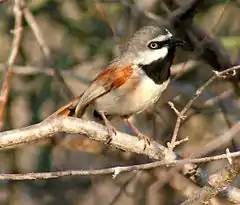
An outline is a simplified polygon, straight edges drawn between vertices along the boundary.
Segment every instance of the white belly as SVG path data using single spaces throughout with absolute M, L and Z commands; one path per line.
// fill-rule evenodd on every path
M 141 112 L 153 104 L 158 100 L 162 93 L 166 88 L 169 83 L 169 79 L 162 84 L 158 85 L 144 73 L 138 73 L 137 75 L 141 75 L 141 80 L 137 82 L 137 84 L 133 90 L 131 83 L 126 83 L 113 91 L 110 92 L 99 98 L 95 102 L 95 110 L 105 112 L 106 114 L 113 115 L 118 115 L 125 116 L 135 114 Z M 136 77 L 136 74 L 132 78 Z

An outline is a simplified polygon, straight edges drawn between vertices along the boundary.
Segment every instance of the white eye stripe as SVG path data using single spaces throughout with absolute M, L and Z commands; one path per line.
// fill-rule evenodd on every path
M 167 35 L 160 35 L 150 41 L 149 42 L 149 43 L 153 41 L 164 41 L 172 37 L 172 35 L 169 31 Z
M 149 50 L 151 49 L 141 52 L 140 51 L 138 57 L 134 63 L 135 64 L 139 64 L 148 65 L 155 61 L 159 59 L 162 59 L 166 57 L 168 53 L 168 48 L 166 47 L 162 47 L 164 48 L 153 50 Z

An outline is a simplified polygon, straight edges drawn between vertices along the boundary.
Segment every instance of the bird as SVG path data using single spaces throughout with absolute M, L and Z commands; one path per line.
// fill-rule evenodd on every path
M 66 104 L 51 115 L 50 117 L 57 116 L 74 116 L 80 119 L 87 112 L 91 114 L 92 119 L 102 121 L 108 129 L 109 141 L 116 132 L 115 128 L 109 121 L 115 117 L 121 117 L 127 125 L 131 128 L 140 140 L 144 140 L 144 150 L 150 143 L 151 139 L 147 136 L 143 134 L 139 130 L 129 119 L 130 117 L 143 111 L 157 102 L 163 92 L 169 84 L 171 75 L 170 68 L 176 53 L 176 48 L 183 45 L 184 41 L 173 35 L 166 27 L 148 25 L 143 27 L 136 31 L 127 43 L 121 54 L 110 62 L 106 68 L 102 70 L 83 93 Z

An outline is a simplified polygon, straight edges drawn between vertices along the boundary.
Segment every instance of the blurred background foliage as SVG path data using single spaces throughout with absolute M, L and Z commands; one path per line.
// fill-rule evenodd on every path
M 166 15 L 162 1 L 152 0 L 101 1 L 85 0 L 29 0 L 25 2 L 36 19 L 51 53 L 51 59 L 45 58 L 28 24 L 24 22 L 24 31 L 16 66 L 24 66 L 19 68 L 20 72 L 14 75 L 9 99 L 6 112 L 5 129 L 16 128 L 39 122 L 69 100 L 63 90 L 61 83 L 57 82 L 51 73 L 55 69 L 61 72 L 66 83 L 75 96 L 81 94 L 90 82 L 109 61 L 119 54 L 121 46 L 132 33 L 141 25 L 150 23 L 152 21 L 145 18 L 140 11 L 154 12 L 164 19 Z M 0 181 L 0 204 L 30 204 L 123 204 L 178 204 L 184 197 L 167 184 L 153 191 L 155 184 L 150 175 L 144 172 L 140 172 L 133 178 L 131 173 L 120 176 L 118 180 L 113 180 L 111 176 L 91 177 L 72 177 L 50 180 L 18 182 Z M 236 109 L 239 105 L 239 96 L 236 96 L 229 82 L 220 81 L 211 86 L 197 102 L 190 112 L 191 116 L 183 125 L 180 131 L 179 138 L 190 137 L 189 142 L 179 147 L 178 151 L 184 156 L 188 156 L 201 145 L 205 144 L 210 140 L 226 131 L 240 116 Z M 52 145 L 29 145 L 15 150 L 4 150 L 0 152 L 0 171 L 6 173 L 14 173 L 59 170 L 80 169 L 90 169 L 130 163 L 126 152 L 125 161 L 106 155 L 92 154 L 80 149 L 76 151 L 59 146 Z M 177 117 L 165 102 L 170 99 L 174 101 L 177 108 L 181 109 L 192 96 L 197 88 L 212 75 L 212 68 L 197 59 L 193 53 L 179 51 L 176 63 L 193 59 L 199 62 L 186 72 L 174 77 L 172 84 L 166 93 L 166 98 L 159 102 L 156 110 L 151 109 L 144 113 L 137 116 L 134 121 L 146 133 L 163 143 L 169 141 Z M 231 54 L 233 61 L 240 62 L 240 1 L 208 0 L 196 16 L 195 21 L 210 33 L 219 37 L 224 46 Z M 14 22 L 12 10 L 13 1 L 9 0 L 0 5 L 0 63 L 1 79 L 4 69 L 4 63 L 8 57 L 12 38 L 11 32 Z M 205 168 L 210 174 L 222 166 L 222 162 L 215 162 Z M 120 194 L 120 198 L 115 198 L 121 187 L 129 180 L 128 188 Z M 37 68 L 36 72 L 24 73 L 24 69 L 30 66 Z M 226 97 L 222 97 L 219 103 L 214 101 L 215 97 L 227 92 Z M 166 0 L 165 4 L 171 4 L 171 1 Z M 95 149 L 89 152 L 97 152 Z

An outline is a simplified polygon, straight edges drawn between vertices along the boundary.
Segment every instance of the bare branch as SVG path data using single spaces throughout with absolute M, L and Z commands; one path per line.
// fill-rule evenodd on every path
M 79 175 L 83 176 L 96 175 L 101 175 L 112 174 L 114 178 L 121 173 L 126 172 L 138 170 L 145 170 L 154 168 L 167 165 L 167 166 L 172 165 L 190 163 L 203 163 L 211 161 L 218 160 L 226 159 L 230 157 L 232 158 L 240 156 L 240 151 L 234 153 L 218 155 L 217 156 L 201 158 L 198 159 L 182 160 L 165 161 L 165 160 L 149 163 L 137 165 L 127 166 L 122 166 L 103 169 L 93 170 L 81 170 L 63 171 L 49 172 L 41 173 L 37 173 L 15 174 L 0 174 L 0 180 L 28 180 L 43 179 L 47 179 L 60 177 L 67 176 L 74 176 Z
M 169 15 L 168 20 L 170 24 L 177 24 L 181 23 L 185 21 L 192 20 L 192 19 L 197 12 L 198 7 L 203 4 L 204 1 L 202 0 L 193 0 L 186 3 L 184 4 L 180 7 L 174 11 Z
M 40 123 L 27 127 L 4 132 L 0 133 L 0 148 L 8 147 L 9 146 L 14 146 L 20 144 L 28 143 L 42 139 L 48 138 L 58 133 L 62 132 L 67 133 L 87 135 L 91 139 L 103 142 L 108 142 L 108 133 L 105 127 L 101 125 L 91 121 L 86 121 L 73 117 L 58 117 L 56 118 L 50 118 Z M 144 146 L 144 142 L 136 137 L 126 134 L 118 132 L 112 139 L 110 144 L 120 149 L 146 155 L 152 158 L 157 160 L 162 159 L 164 155 L 165 147 L 161 145 L 154 141 L 152 141 L 150 146 L 147 146 L 145 150 L 143 150 Z
M 198 151 L 192 155 L 190 156 L 193 157 L 198 157 L 203 156 L 219 148 L 224 145 L 225 145 L 233 139 L 240 131 L 240 122 L 237 123 L 230 128 L 227 132 L 220 136 L 215 139 L 212 140 L 203 147 Z
M 23 66 L 21 65 L 15 65 L 11 67 L 14 74 L 23 75 L 36 75 L 42 73 L 40 74 L 45 74 L 49 76 L 53 76 L 55 72 L 55 69 L 53 68 L 42 68 L 34 66 L 28 65 Z M 178 78 L 184 74 L 185 73 L 190 71 L 194 69 L 194 67 L 200 64 L 200 63 L 201 62 L 190 60 L 189 61 L 182 63 L 175 64 L 171 66 L 171 74 L 172 76 L 176 76 Z M 71 75 L 71 72 L 73 72 L 68 70 L 64 70 L 60 72 L 62 76 L 63 75 Z M 5 64 L 0 64 L 0 72 L 4 71 L 5 69 Z M 90 80 L 85 79 L 86 83 L 90 83 Z M 75 78 L 83 78 L 82 76 L 78 76 Z M 79 64 L 75 65 L 77 67 L 78 65 Z
M 142 169 L 149 169 L 165 165 L 170 165 L 192 163 L 200 163 L 229 158 L 240 156 L 240 152 L 230 153 L 215 156 L 196 159 L 191 159 L 175 160 L 174 156 L 169 157 L 168 149 L 154 141 L 144 149 L 144 142 L 139 140 L 137 137 L 118 132 L 112 138 L 110 145 L 114 146 L 120 149 L 146 155 L 154 159 L 159 160 L 164 159 L 164 160 L 146 164 L 123 167 L 117 167 L 105 169 L 85 171 L 76 171 L 54 172 L 44 173 L 12 174 L 4 174 L 0 175 L 0 179 L 12 179 L 16 180 L 31 179 L 43 179 L 74 175 L 89 175 L 108 174 L 112 173 L 115 177 L 122 172 L 124 172 Z M 41 139 L 45 139 L 50 137 L 57 133 L 62 132 L 86 135 L 91 139 L 92 139 L 106 143 L 108 140 L 108 133 L 105 127 L 96 123 L 72 117 L 60 117 L 56 118 L 50 118 L 40 123 L 27 127 L 4 132 L 0 133 L 0 148 L 33 142 Z M 240 126 L 238 126 L 239 130 Z
M 14 3 L 13 10 L 15 19 L 15 23 L 13 31 L 12 30 L 13 35 L 13 39 L 11 47 L 11 49 L 6 65 L 6 74 L 4 77 L 4 79 L 1 91 L 0 102 L 0 129 L 3 127 L 4 123 L 5 107 L 8 99 L 9 91 L 11 86 L 12 76 L 13 75 L 12 68 L 16 60 L 19 50 L 21 40 L 22 36 L 22 28 L 23 14 L 21 6 L 21 0 L 15 0 Z
M 28 24 L 32 30 L 35 36 L 40 48 L 44 56 L 47 61 L 50 61 L 52 56 L 51 57 L 51 52 L 47 44 L 44 39 L 43 35 L 40 28 L 39 27 L 37 22 L 33 15 L 26 5 L 25 0 L 22 0 L 24 8 L 23 9 L 23 14 Z M 60 84 L 64 90 L 64 94 L 66 95 L 67 100 L 72 98 L 74 97 L 73 93 L 69 88 L 65 82 L 64 79 L 61 74 L 57 69 L 54 69 L 54 76 L 56 79 Z
M 171 7 L 179 7 L 170 14 L 167 20 L 167 24 L 175 30 L 180 35 L 178 36 L 184 37 L 186 41 L 189 46 L 188 49 L 194 52 L 197 51 L 200 58 L 201 58 L 215 69 L 219 71 L 224 70 L 228 68 L 233 66 L 229 53 L 220 42 L 218 38 L 206 32 L 202 28 L 195 24 L 192 20 L 195 14 L 197 14 L 198 8 L 204 1 L 202 0 L 196 0 L 188 1 L 188 3 L 180 3 L 176 0 L 171 0 Z M 230 1 L 226 1 L 223 11 L 224 12 Z
M 197 193 L 189 199 L 182 203 L 181 205 L 202 205 L 206 204 L 209 200 L 215 196 L 220 192 L 225 190 L 230 183 L 240 174 L 240 161 L 238 160 L 234 160 L 234 163 L 230 166 L 229 166 L 225 169 L 219 173 L 211 175 L 209 178 L 208 185 L 207 185 L 204 187 Z
M 37 22 L 32 14 L 28 8 L 24 5 L 23 14 L 26 20 L 26 21 L 32 30 L 42 52 L 47 59 L 50 59 L 51 54 L 50 50 L 45 41 L 41 31 L 37 23 Z M 23 3 L 25 4 L 25 2 Z
M 177 121 L 175 125 L 174 132 L 170 143 L 168 146 L 170 150 L 173 150 L 175 146 L 177 140 L 177 136 L 180 128 L 181 122 L 185 119 L 181 116 L 185 116 L 186 114 L 186 113 L 193 104 L 195 101 L 203 92 L 210 84 L 218 78 L 220 78 L 225 75 L 230 73 L 234 71 L 234 72 L 238 72 L 236 71 L 240 70 L 240 65 L 239 65 L 232 67 L 223 71 L 219 72 L 214 71 L 214 75 L 205 83 L 196 91 L 194 96 L 184 107 L 181 112 L 178 112 L 178 116 Z
M 205 89 L 207 87 L 218 77 L 214 76 L 211 78 L 196 91 L 194 97 L 187 103 L 179 114 L 176 122 L 173 134 L 171 141 L 169 145 L 169 149 L 172 150 L 174 149 L 177 139 L 177 137 L 180 127 L 181 123 L 184 118 L 186 119 L 186 117 L 183 118 L 182 116 L 185 116 L 188 110 L 199 96 L 200 96 Z

